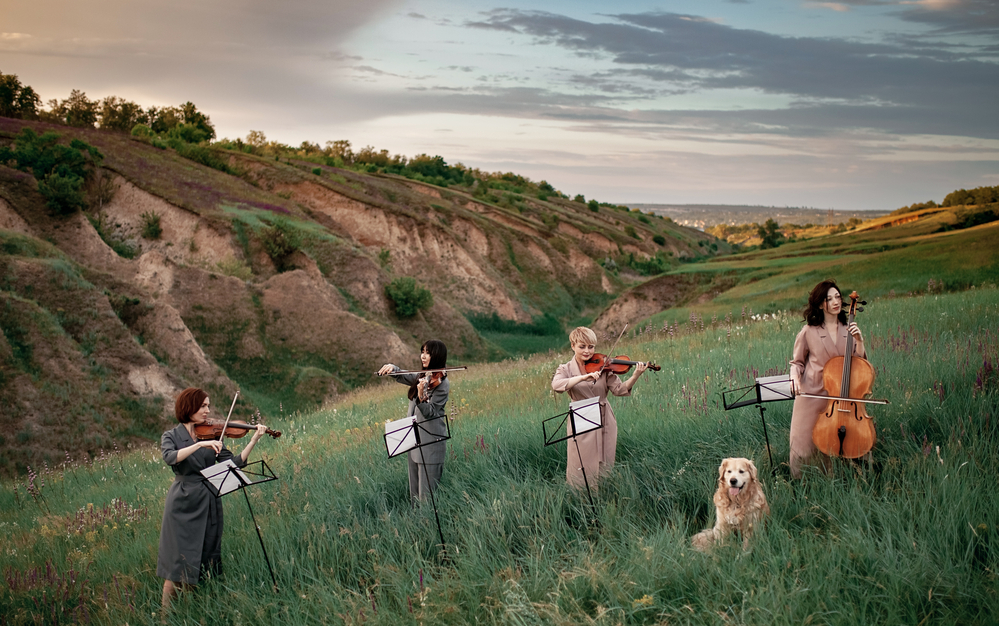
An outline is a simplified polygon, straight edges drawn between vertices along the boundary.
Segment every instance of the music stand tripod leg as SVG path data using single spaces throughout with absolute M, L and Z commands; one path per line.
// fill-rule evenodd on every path
M 244 484 L 242 489 L 250 515 L 258 537 L 260 544 L 272 581 L 274 590 L 277 591 L 278 587 L 276 582 L 276 578 L 270 563 L 262 537 L 260 528 L 255 519 L 255 517 L 247 494 L 246 485 Z
M 427 479 L 427 485 L 434 514 L 440 542 L 442 555 L 443 560 L 447 561 L 446 545 L 444 541 L 441 525 L 435 499 L 433 486 L 432 488 L 429 474 L 427 474 L 426 469 L 425 457 L 423 451 L 423 447 L 419 447 L 421 458 L 424 462 L 422 471 Z M 420 474 L 421 469 L 417 467 L 417 488 L 419 489 Z M 414 423 L 414 428 L 417 427 Z
M 577 454 L 580 464 L 580 469 L 586 489 L 589 502 L 595 518 L 595 506 L 585 470 L 585 466 L 583 462 L 576 437 L 575 412 L 570 409 L 570 417 L 573 435 L 572 440 L 577 450 Z
M 766 445 L 772 473 L 777 472 L 772 459 L 772 455 L 764 413 L 765 409 L 762 404 L 757 403 L 757 406 L 759 409 L 764 432 Z

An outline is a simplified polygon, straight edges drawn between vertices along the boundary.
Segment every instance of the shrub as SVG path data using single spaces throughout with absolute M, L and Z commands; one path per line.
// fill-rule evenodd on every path
M 322 173 L 322 169 L 318 167 L 312 169 L 312 173 L 317 176 L 320 176 Z
M 272 225 L 262 230 L 260 236 L 265 249 L 280 272 L 285 270 L 287 261 L 291 254 L 298 250 L 301 244 L 301 238 L 297 230 L 293 228 L 285 218 L 277 218 Z
M 665 246 L 666 244 L 666 240 L 662 235 L 658 234 L 653 236 L 653 241 L 657 244 L 661 246 Z
M 141 234 L 143 238 L 151 240 L 159 240 L 162 234 L 161 216 L 154 212 L 146 212 L 140 215 L 143 222 Z
M 414 317 L 418 311 L 427 309 L 433 305 L 433 297 L 431 292 L 418 284 L 413 277 L 401 277 L 394 280 L 386 286 L 386 293 L 390 300 L 394 303 L 397 315 L 403 318 Z
M 86 207 L 86 200 L 81 190 L 83 183 L 83 178 L 76 176 L 66 176 L 56 173 L 50 173 L 38 182 L 38 191 L 46 200 L 46 205 L 55 215 L 67 215 Z
M 624 230 L 627 235 L 634 238 L 639 239 L 640 238 L 636 231 L 634 227 L 630 225 L 626 225 Z
M 0 163 L 15 161 L 17 169 L 30 173 L 38 182 L 38 190 L 46 199 L 46 204 L 55 215 L 69 214 L 86 207 L 87 202 L 83 190 L 84 182 L 91 178 L 104 156 L 95 148 L 78 139 L 74 139 L 67 145 L 59 143 L 60 134 L 47 132 L 39 136 L 32 128 L 23 128 L 21 133 L 15 138 L 13 149 L 0 145 Z
M 594 212 L 598 212 L 599 210 L 599 204 L 595 199 L 591 199 L 587 205 L 590 211 Z
M 156 136 L 153 130 L 148 125 L 140 123 L 132 127 L 131 134 L 132 136 L 137 138 L 149 140 Z

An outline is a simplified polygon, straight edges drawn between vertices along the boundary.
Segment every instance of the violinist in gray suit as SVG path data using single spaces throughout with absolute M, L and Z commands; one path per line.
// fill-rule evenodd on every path
M 194 427 L 209 420 L 210 400 L 206 392 L 197 388 L 189 388 L 182 391 L 175 401 L 175 414 L 180 425 L 163 433 L 161 440 L 161 450 L 164 461 L 173 471 L 174 479 L 167 493 L 161 530 L 156 574 L 163 579 L 162 607 L 165 613 L 178 590 L 196 586 L 205 574 L 221 575 L 221 548 L 223 525 L 223 510 L 221 499 L 210 491 L 200 471 L 217 463 L 231 459 L 239 468 L 246 465 L 251 451 L 267 429 L 266 425 L 257 425 L 250 441 L 238 455 L 234 455 L 218 439 L 198 440 Z
M 866 352 L 862 335 L 856 323 L 847 324 L 847 317 L 844 311 L 842 294 L 835 282 L 826 279 L 813 288 L 803 313 L 806 324 L 797 335 L 790 364 L 790 374 L 796 393 L 824 395 L 823 373 L 826 363 L 833 357 L 845 355 L 848 334 L 854 335 L 854 356 L 865 357 Z M 792 478 L 800 478 L 802 465 L 811 457 L 818 455 L 824 470 L 828 471 L 828 458 L 818 452 L 812 438 L 812 432 L 820 413 L 825 411 L 828 401 L 815 398 L 797 397 L 794 402 L 790 430 L 790 447 L 789 462 Z
M 449 382 L 446 372 L 396 374 L 401 368 L 392 364 L 385 364 L 378 372 L 378 376 L 391 375 L 398 382 L 409 386 L 408 397 L 410 401 L 407 416 L 416 416 L 417 429 L 422 441 L 447 436 L 445 407 L 449 396 Z M 440 440 L 408 451 L 408 460 L 410 495 L 415 505 L 429 496 L 431 490 L 436 488 L 442 476 L 446 450 L 446 440 Z M 447 348 L 443 342 L 436 340 L 428 340 L 421 347 L 421 364 L 425 371 L 446 368 Z

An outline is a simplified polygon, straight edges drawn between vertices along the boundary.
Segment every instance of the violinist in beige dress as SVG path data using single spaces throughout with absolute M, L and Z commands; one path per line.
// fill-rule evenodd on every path
M 842 293 L 834 281 L 826 280 L 813 287 L 803 314 L 806 323 L 795 339 L 790 367 L 790 374 L 796 393 L 827 395 L 823 383 L 823 371 L 826 363 L 833 357 L 845 355 L 848 334 L 854 335 L 854 356 L 865 357 L 866 352 L 862 335 L 856 323 L 847 324 L 847 317 L 844 311 Z M 813 456 L 822 456 L 813 443 L 812 433 L 819 414 L 824 411 L 829 401 L 817 398 L 795 397 L 790 428 L 790 443 L 789 466 L 793 478 L 800 478 L 802 465 Z M 818 458 L 825 470 L 829 469 L 828 458 Z
M 559 393 L 567 392 L 572 401 L 598 397 L 603 427 L 568 439 L 566 478 L 571 486 L 582 489 L 585 485 L 582 472 L 585 468 L 586 480 L 592 487 L 596 485 L 599 477 L 613 467 L 616 455 L 617 425 L 614 413 L 607 400 L 608 393 L 618 396 L 629 396 L 634 384 L 647 368 L 647 363 L 636 363 L 634 372 L 626 381 L 622 381 L 617 375 L 606 370 L 586 373 L 585 364 L 595 353 L 597 337 L 590 328 L 578 327 L 570 333 L 569 337 L 574 356 L 570 361 L 559 366 L 552 380 L 552 389 Z

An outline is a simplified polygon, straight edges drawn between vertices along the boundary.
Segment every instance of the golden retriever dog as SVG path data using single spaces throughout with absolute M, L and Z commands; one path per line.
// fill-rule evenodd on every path
M 714 527 L 703 531 L 693 536 L 691 540 L 693 548 L 704 552 L 716 543 L 724 541 L 731 534 L 738 533 L 742 536 L 744 549 L 748 547 L 749 540 L 753 533 L 762 523 L 765 516 L 769 514 L 769 508 L 765 496 L 757 479 L 757 470 L 753 462 L 745 458 L 727 458 L 722 460 L 719 470 L 718 486 L 713 499 L 716 509 L 716 521 Z

